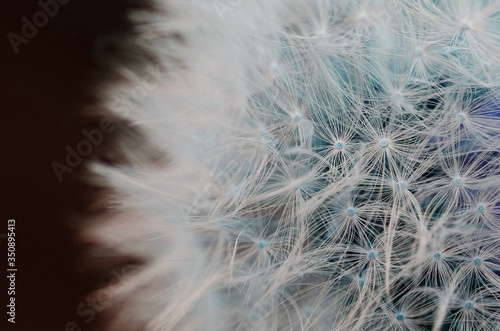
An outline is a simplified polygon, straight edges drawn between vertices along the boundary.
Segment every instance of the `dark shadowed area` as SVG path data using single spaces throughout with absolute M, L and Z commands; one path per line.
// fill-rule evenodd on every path
M 1 286 L 2 325 L 7 324 L 8 330 L 102 330 L 98 314 L 82 313 L 88 309 L 85 293 L 112 276 L 104 270 L 95 271 L 82 262 L 82 247 L 78 240 L 80 228 L 84 219 L 103 212 L 97 195 L 104 190 L 91 184 L 87 169 L 88 162 L 96 158 L 109 162 L 123 162 L 115 143 L 124 132 L 130 133 L 126 123 L 110 117 L 107 111 L 100 106 L 100 100 L 94 97 L 96 91 L 101 91 L 105 83 L 119 82 L 121 78 L 112 72 L 119 65 L 129 65 L 149 59 L 146 54 L 128 54 L 126 48 L 133 33 L 126 17 L 129 10 L 143 7 L 144 1 L 79 1 L 49 1 L 10 1 L 1 8 L 0 97 L 3 117 L 1 186 L 3 201 L 1 205 L 0 234 L 7 233 L 7 219 L 16 219 L 16 262 L 18 270 L 16 281 L 16 326 L 6 322 L 7 286 L 5 280 L 7 241 L 1 237 Z M 68 146 L 74 150 L 82 140 L 89 140 L 81 132 L 99 129 L 103 118 L 111 120 L 105 124 L 109 130 L 100 140 L 99 135 L 94 136 L 96 140 L 88 156 L 70 159 L 71 167 L 67 163 Z M 106 268 L 136 262 L 122 257 L 107 260 Z M 34 18 L 39 23 L 35 30 L 23 26 L 33 24 Z M 97 43 L 101 49 L 94 48 L 98 40 L 113 40 L 112 43 Z M 53 16 L 36 14 L 43 11 Z

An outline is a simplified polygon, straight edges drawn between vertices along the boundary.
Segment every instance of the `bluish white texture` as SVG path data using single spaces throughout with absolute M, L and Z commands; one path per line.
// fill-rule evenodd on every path
M 149 135 L 152 143 L 165 151 L 170 161 L 162 166 L 140 164 L 128 168 L 96 167 L 115 189 L 120 206 L 141 215 L 134 227 L 115 225 L 98 232 L 126 251 L 143 255 L 148 262 L 117 295 L 122 313 L 115 317 L 115 329 L 180 330 L 500 330 L 500 153 L 500 1 L 483 0 L 411 0 L 183 1 L 164 1 L 156 13 L 136 13 L 133 18 L 138 24 L 140 46 L 151 49 L 169 70 L 162 85 L 144 99 L 139 110 L 126 115 Z M 129 82 L 111 92 L 118 97 L 129 92 L 140 79 L 124 69 Z M 168 34 L 179 32 L 185 42 L 169 43 Z M 171 58 L 181 59 L 182 66 L 171 65 Z

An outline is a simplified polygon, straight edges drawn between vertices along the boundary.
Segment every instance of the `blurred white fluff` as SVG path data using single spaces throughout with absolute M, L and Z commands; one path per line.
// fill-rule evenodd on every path
M 115 190 L 120 208 L 142 215 L 133 228 L 127 222 L 95 231 L 126 249 L 133 244 L 135 253 L 147 257 L 148 265 L 132 275 L 113 301 L 122 312 L 114 317 L 111 329 L 132 330 L 500 330 L 500 94 L 500 2 L 487 0 L 297 0 L 185 1 L 157 0 L 158 12 L 134 13 L 141 47 L 152 49 L 167 69 L 161 85 L 148 91 L 137 110 L 122 114 L 147 133 L 152 143 L 165 151 L 170 161 L 160 168 L 139 163 L 128 168 L 95 167 Z M 123 68 L 129 83 L 112 88 L 109 101 L 131 93 L 143 78 Z M 166 36 L 178 32 L 184 41 L 172 44 Z M 136 233 L 135 240 L 120 238 L 118 230 Z M 180 59 L 181 65 L 172 65 L 172 58 Z

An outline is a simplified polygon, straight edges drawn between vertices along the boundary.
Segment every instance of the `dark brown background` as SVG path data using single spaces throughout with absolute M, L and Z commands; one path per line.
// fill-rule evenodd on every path
M 82 130 L 95 128 L 100 118 L 108 116 L 99 106 L 99 100 L 92 96 L 107 83 L 120 80 L 112 71 L 118 65 L 132 65 L 139 59 L 120 47 L 120 42 L 96 53 L 92 48 L 99 37 L 111 35 L 125 45 L 131 36 L 131 28 L 125 17 L 130 8 L 144 7 L 144 1 L 100 0 L 73 0 L 59 8 L 59 13 L 25 45 L 21 43 L 19 53 L 15 54 L 6 36 L 8 32 L 21 33 L 23 15 L 31 21 L 32 15 L 41 9 L 35 1 L 11 1 L 3 2 L 0 11 L 1 28 L 0 77 L 0 107 L 2 111 L 1 204 L 0 233 L 7 233 L 7 219 L 16 218 L 16 260 L 18 269 L 16 283 L 16 327 L 6 323 L 7 285 L 5 281 L 7 257 L 6 239 L 1 239 L 0 264 L 2 279 L 0 291 L 2 324 L 7 324 L 7 330 L 64 330 L 67 322 L 74 320 L 82 330 L 103 330 L 97 318 L 88 324 L 75 311 L 87 291 L 107 277 L 86 268 L 82 261 L 82 247 L 77 240 L 81 223 L 85 216 L 100 212 L 99 207 L 91 207 L 96 198 L 97 188 L 91 185 L 85 168 L 88 161 L 104 157 L 104 150 L 114 150 L 113 142 L 120 134 L 120 130 L 105 136 L 105 142 L 69 175 L 65 173 L 63 182 L 59 183 L 51 166 L 52 161 L 64 162 L 67 145 L 74 147 L 83 139 Z M 85 113 L 89 110 L 98 115 L 90 116 Z

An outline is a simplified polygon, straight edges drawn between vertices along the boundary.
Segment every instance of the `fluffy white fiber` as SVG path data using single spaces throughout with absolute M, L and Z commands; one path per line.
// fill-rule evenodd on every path
M 500 60 L 500 1 L 480 0 L 294 0 L 188 1 L 157 0 L 157 11 L 133 13 L 138 32 L 138 46 L 153 51 L 163 68 L 161 84 L 141 96 L 139 108 L 129 112 L 117 111 L 148 134 L 151 143 L 164 151 L 167 161 L 158 166 L 139 162 L 124 168 L 96 165 L 96 170 L 116 192 L 117 209 L 138 215 L 134 222 L 113 223 L 93 230 L 103 243 L 146 258 L 147 264 L 132 274 L 115 293 L 111 330 L 500 330 Z M 128 96 L 144 81 L 141 75 L 126 67 L 121 74 L 129 78 L 126 84 L 110 87 L 109 103 Z M 183 41 L 171 41 L 175 32 Z

